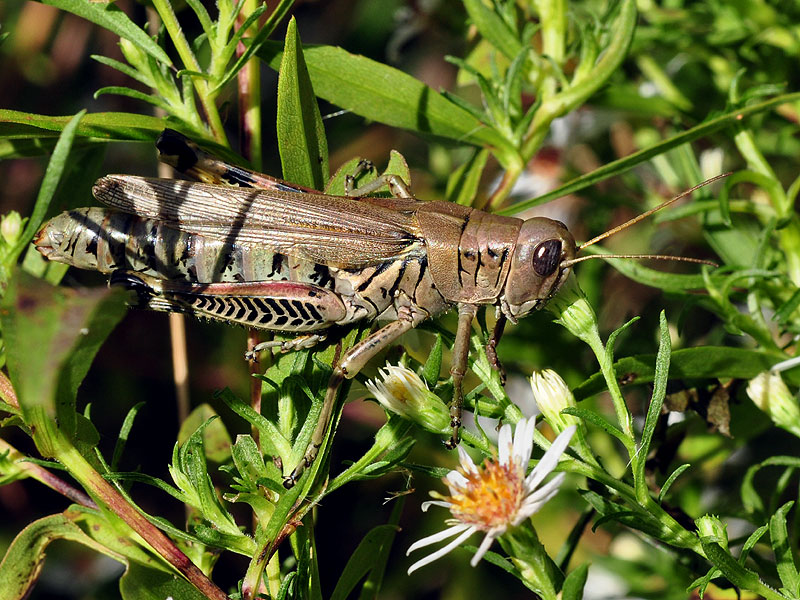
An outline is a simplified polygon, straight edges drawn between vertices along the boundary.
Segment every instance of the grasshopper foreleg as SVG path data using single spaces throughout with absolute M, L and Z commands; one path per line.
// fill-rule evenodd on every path
M 452 431 L 451 437 L 444 445 L 449 449 L 453 449 L 458 445 L 460 438 L 459 430 L 461 425 L 463 398 L 462 383 L 467 367 L 472 322 L 477 312 L 477 306 L 470 304 L 458 304 L 458 323 L 450 370 L 453 380 L 453 399 L 450 406 L 450 416 Z
M 498 317 L 494 327 L 487 342 L 486 351 L 488 361 L 492 368 L 498 371 L 502 383 L 505 384 L 506 378 L 505 370 L 499 360 L 497 355 L 496 348 L 499 341 L 502 336 L 507 319 L 505 315 L 501 313 Z
M 399 311 L 398 319 L 377 330 L 365 339 L 348 350 L 334 370 L 329 380 L 323 405 L 314 431 L 309 444 L 303 457 L 292 473 L 284 478 L 283 485 L 290 490 L 297 482 L 303 473 L 315 460 L 324 441 L 325 435 L 332 419 L 339 387 L 344 380 L 353 378 L 364 366 L 368 361 L 392 343 L 401 335 L 411 329 L 418 323 L 410 312 Z

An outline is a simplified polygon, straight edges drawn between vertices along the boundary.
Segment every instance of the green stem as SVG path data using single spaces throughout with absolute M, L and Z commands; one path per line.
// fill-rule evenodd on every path
M 74 447 L 59 436 L 57 458 L 77 480 L 99 500 L 99 504 L 121 519 L 157 553 L 183 575 L 193 585 L 210 599 L 219 600 L 227 600 L 227 595 L 208 578 L 169 538 L 134 507 L 126 501 L 124 497 L 96 471 Z
M 185 68 L 189 70 L 199 72 L 201 68 L 178 22 L 171 3 L 167 0 L 153 0 L 153 4 L 159 14 Z M 215 141 L 227 146 L 227 140 L 218 110 L 208 82 L 202 78 L 192 77 L 193 84 L 206 114 L 207 120 Z

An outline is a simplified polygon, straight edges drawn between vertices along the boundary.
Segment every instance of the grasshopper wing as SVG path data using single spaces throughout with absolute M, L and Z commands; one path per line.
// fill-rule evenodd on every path
M 94 196 L 103 203 L 128 213 L 157 220 L 180 230 L 232 243 L 266 246 L 279 252 L 331 266 L 356 268 L 424 251 L 413 208 L 421 203 L 414 200 L 398 199 L 393 207 L 391 202 L 373 202 L 329 195 L 231 187 L 165 179 L 112 175 L 98 179 L 93 189 Z

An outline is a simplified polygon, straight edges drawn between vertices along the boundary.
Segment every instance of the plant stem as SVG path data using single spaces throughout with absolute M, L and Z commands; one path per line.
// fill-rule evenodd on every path
M 167 0 L 153 0 L 153 5 L 156 9 L 178 53 L 185 68 L 191 71 L 200 72 L 201 68 L 178 22 L 171 3 Z M 192 81 L 205 112 L 207 121 L 215 140 L 219 143 L 227 146 L 227 139 L 209 82 L 204 79 L 192 76 Z

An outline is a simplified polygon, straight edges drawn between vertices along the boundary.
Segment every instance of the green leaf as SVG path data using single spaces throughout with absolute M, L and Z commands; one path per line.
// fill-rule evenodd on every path
M 278 86 L 277 129 L 279 150 L 283 169 L 283 178 L 288 181 L 316 189 L 322 190 L 329 178 L 327 143 L 324 128 L 312 87 L 296 28 L 296 22 L 293 17 L 290 21 L 285 40 L 285 48 L 281 62 Z
M 44 4 L 50 5 L 72 13 L 96 24 L 130 41 L 159 61 L 171 66 L 172 62 L 165 52 L 149 35 L 130 20 L 125 13 L 112 2 L 105 3 L 99 2 L 88 2 L 84 0 L 39 0 Z
M 86 111 L 81 111 L 74 116 L 64 128 L 55 147 L 42 182 L 32 213 L 18 242 L 7 258 L 8 262 L 3 265 L 0 278 L 5 281 L 12 266 L 38 230 L 48 209 L 65 169 L 77 128 Z
M 635 483 L 640 502 L 644 504 L 649 496 L 649 492 L 645 476 L 645 463 L 650 451 L 650 446 L 662 409 L 665 397 L 669 375 L 671 343 L 669 331 L 664 311 L 659 314 L 660 330 L 659 350 L 656 359 L 654 377 L 654 388 L 651 400 L 646 415 L 639 446 L 637 450 L 634 471 Z
M 99 347 L 125 313 L 124 294 L 119 291 L 105 288 L 90 290 L 74 290 L 54 287 L 23 272 L 18 272 L 11 280 L 6 294 L 0 303 L 0 319 L 7 351 L 9 373 L 14 384 L 26 423 L 37 425 L 33 436 L 43 456 L 52 456 L 53 449 L 49 444 L 54 435 L 74 436 L 77 425 L 74 405 L 78 387 L 85 376 Z
M 568 407 L 560 411 L 564 414 L 572 415 L 582 419 L 602 429 L 607 433 L 614 436 L 621 441 L 627 441 L 625 434 L 616 426 L 610 422 L 601 415 L 593 411 L 579 407 Z
M 137 100 L 147 103 L 162 109 L 168 113 L 170 109 L 170 105 L 160 96 L 152 94 L 148 94 L 123 86 L 106 86 L 95 91 L 93 96 L 96 100 L 100 96 L 106 94 L 113 94 L 125 96 Z
M 330 596 L 331 600 L 344 600 L 349 597 L 360 581 L 373 569 L 380 566 L 386 557 L 386 547 L 391 545 L 399 529 L 396 524 L 387 524 L 375 527 L 366 534 L 355 549 L 340 575 L 334 591 Z M 378 590 L 373 590 L 373 598 Z
M 504 20 L 482 0 L 464 0 L 464 6 L 472 22 L 476 27 L 483 38 L 487 40 L 509 60 L 513 60 L 522 50 L 522 45 L 516 32 L 510 29 Z
M 489 150 L 483 149 L 479 151 L 475 151 L 468 161 L 458 167 L 448 178 L 445 195 L 445 199 L 450 202 L 454 202 L 464 206 L 471 206 L 477 194 L 482 174 L 487 162 L 489 154 Z
M 755 350 L 727 347 L 708 346 L 702 347 L 681 349 L 674 351 L 671 356 L 670 379 L 708 379 L 727 378 L 750 379 L 784 358 L 780 355 Z M 630 384 L 647 384 L 653 382 L 655 355 L 647 354 L 622 358 L 614 363 L 614 369 L 620 378 Z M 602 375 L 599 371 L 572 390 L 577 400 L 581 400 L 600 392 L 606 388 Z
M 515 204 L 498 211 L 498 214 L 512 215 L 557 198 L 571 194 L 614 176 L 626 172 L 635 166 L 680 145 L 691 142 L 724 128 L 738 123 L 745 118 L 768 110 L 780 105 L 800 100 L 800 91 L 776 97 L 762 103 L 726 113 L 711 119 L 675 136 L 605 165 L 587 174 L 578 177 L 554 190 L 535 198 Z
M 130 113 L 102 112 L 100 113 L 88 113 L 82 119 L 76 130 L 76 136 L 97 138 L 105 140 L 133 140 L 153 142 L 164 128 L 164 119 Z M 0 109 L 0 138 L 23 139 L 33 137 L 57 137 L 73 117 L 69 116 L 49 116 L 4 109 Z
M 434 344 L 423 367 L 422 376 L 430 387 L 435 386 L 440 376 L 443 354 L 443 343 L 441 335 L 437 334 Z
M 183 578 L 176 574 L 145 567 L 137 563 L 131 563 L 120 581 L 120 595 L 125 600 L 163 600 L 167 598 L 172 598 L 184 600 L 207 600 L 207 596 L 203 594 L 196 588 Z
M 250 58 L 257 53 L 268 40 L 275 28 L 287 13 L 293 4 L 295 0 L 280 0 L 271 10 L 270 15 L 264 24 L 260 26 L 256 37 L 251 40 L 243 40 L 247 46 L 246 50 L 237 60 L 233 67 L 227 69 L 225 76 L 212 92 L 214 95 L 232 80 Z
M 589 563 L 583 563 L 568 574 L 564 582 L 561 596 L 562 600 L 581 600 L 583 597 L 583 591 L 588 575 Z
M 770 466 L 784 466 L 793 469 L 800 468 L 800 458 L 792 456 L 772 456 L 765 460 L 749 467 L 742 481 L 740 493 L 742 498 L 742 504 L 746 511 L 750 513 L 762 513 L 764 510 L 764 504 L 758 491 L 754 485 L 754 477 L 762 468 Z
M 46 549 L 51 542 L 61 539 L 77 542 L 122 562 L 122 556 L 108 549 L 91 538 L 65 513 L 41 518 L 27 525 L 16 537 L 7 549 L 0 566 L 0 596 L 10 599 L 28 597 L 38 578 L 44 562 Z
M 792 545 L 788 537 L 786 516 L 795 502 L 787 502 L 776 511 L 769 521 L 769 527 L 771 543 L 775 557 L 778 574 L 784 588 L 790 596 L 796 598 L 800 592 L 800 576 L 794 561 Z
M 203 447 L 207 459 L 220 464 L 230 460 L 232 442 L 225 425 L 211 406 L 207 403 L 203 403 L 194 409 L 182 423 L 178 436 L 178 442 L 183 443 L 198 429 L 205 423 L 209 423 L 202 429 Z M 209 422 L 211 418 L 215 419 Z
M 328 46 L 309 46 L 304 48 L 304 56 L 316 95 L 334 104 L 371 120 L 425 134 L 453 139 L 459 142 L 481 146 L 494 146 L 512 151 L 501 136 L 481 123 L 466 111 L 456 106 L 437 92 L 406 73 L 361 56 L 351 54 L 339 48 Z M 264 44 L 258 55 L 273 68 L 277 69 L 281 61 L 281 49 L 275 42 Z
M 659 503 L 661 503 L 666 495 L 671 486 L 678 477 L 687 469 L 692 465 L 687 463 L 680 466 L 673 471 L 667 479 L 663 485 L 659 493 L 658 498 Z

